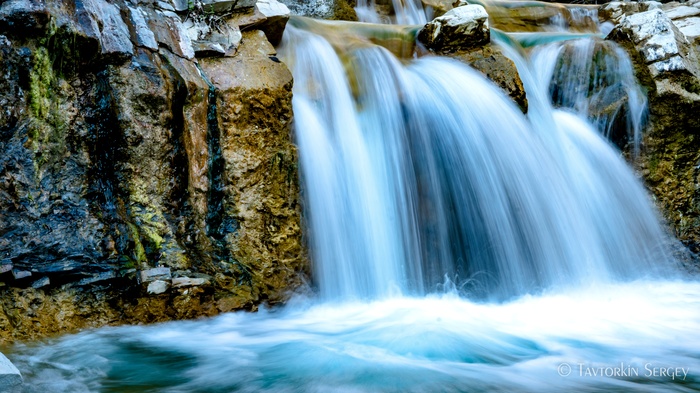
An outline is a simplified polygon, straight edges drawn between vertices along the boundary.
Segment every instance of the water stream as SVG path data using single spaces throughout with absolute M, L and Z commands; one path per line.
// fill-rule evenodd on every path
M 17 345 L 9 355 L 24 374 L 29 392 L 260 392 L 305 392 L 628 391 L 700 391 L 700 283 L 683 278 L 667 249 L 670 242 L 645 191 L 610 139 L 620 138 L 638 144 L 647 105 L 636 85 L 624 53 L 591 37 L 569 43 L 553 42 L 525 53 L 516 40 L 496 33 L 493 38 L 516 63 L 528 93 L 529 109 L 527 116 L 493 84 L 464 64 L 440 57 L 402 58 L 347 29 L 348 38 L 300 19 L 289 24 L 279 53 L 294 73 L 295 137 L 299 147 L 316 297 L 292 299 L 286 307 L 251 313 L 231 313 L 207 320 L 138 327 L 105 328 L 62 337 L 46 343 Z M 627 97 L 618 108 L 604 105 L 620 95 Z M 401 23 L 422 23 L 397 14 Z

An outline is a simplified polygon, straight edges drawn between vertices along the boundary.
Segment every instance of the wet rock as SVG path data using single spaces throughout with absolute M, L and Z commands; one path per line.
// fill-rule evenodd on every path
M 301 236 L 296 162 L 296 151 L 290 138 L 292 76 L 285 65 L 270 58 L 276 54 L 262 31 L 245 32 L 239 52 L 233 58 L 207 58 L 200 61 L 202 69 L 216 91 L 216 119 L 220 137 L 222 168 L 222 189 L 219 218 L 209 223 L 210 227 L 218 228 L 217 236 L 231 251 L 230 268 L 243 286 L 232 285 L 230 290 L 245 293 L 247 287 L 249 299 L 256 299 L 262 291 L 268 292 L 271 299 L 279 299 L 285 295 L 275 289 L 264 290 L 265 285 L 271 288 L 281 288 L 298 281 L 298 273 L 304 266 L 304 256 L 299 244 Z M 267 113 L 276 113 L 272 119 Z
M 483 74 L 507 93 L 516 103 L 525 114 L 528 106 L 525 90 L 521 79 L 515 65 L 510 59 L 505 56 L 499 48 L 490 44 L 487 44 L 480 48 L 469 51 L 459 51 L 449 55 L 452 57 L 468 64 Z
M 479 5 L 468 5 L 455 8 L 425 25 L 418 35 L 418 39 L 430 49 L 435 51 L 446 52 L 475 48 L 487 44 L 490 40 L 490 34 L 488 20 L 488 15 L 483 7 Z
M 635 66 L 636 77 L 648 92 L 651 127 L 644 136 L 642 152 L 634 161 L 664 216 L 674 229 L 676 236 L 695 252 L 700 252 L 700 202 L 700 191 L 697 186 L 700 176 L 698 171 L 700 160 L 700 119 L 695 115 L 700 109 L 700 73 L 697 52 L 676 24 L 684 18 L 673 20 L 659 8 L 645 12 L 624 16 L 607 38 L 617 42 L 628 52 Z
M 50 19 L 50 15 L 44 2 L 40 0 L 8 0 L 0 3 L 0 33 L 13 35 L 32 34 L 37 34 L 46 30 Z
M 77 282 L 77 286 L 91 285 L 100 282 L 111 280 L 116 278 L 117 274 L 112 271 L 108 271 L 110 272 L 105 272 L 97 274 L 91 275 L 90 277 L 86 277 Z
M 10 361 L 6 356 L 0 353 L 0 387 L 2 387 L 4 392 L 12 393 L 16 392 L 19 393 L 21 390 L 21 386 L 23 382 L 23 379 L 19 371 Z
M 147 292 L 150 294 L 155 295 L 164 293 L 168 290 L 170 286 L 169 282 L 161 280 L 156 280 L 151 282 L 150 282 L 147 287 Z
M 167 267 L 161 267 L 159 268 L 155 268 L 141 271 L 139 274 L 139 278 L 141 283 L 149 283 L 158 280 L 170 280 L 172 275 L 171 274 L 171 269 Z

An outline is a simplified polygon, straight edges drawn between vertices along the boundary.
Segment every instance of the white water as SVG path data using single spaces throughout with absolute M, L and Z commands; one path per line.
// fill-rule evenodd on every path
M 23 372 L 29 392 L 288 392 L 643 391 L 700 391 L 700 283 L 670 279 L 676 266 L 664 251 L 666 239 L 642 187 L 616 151 L 583 118 L 551 108 L 546 84 L 513 52 L 528 92 L 530 111 L 526 118 L 500 91 L 469 68 L 452 61 L 427 57 L 406 65 L 377 47 L 366 47 L 338 56 L 324 38 L 288 27 L 285 54 L 295 76 L 294 107 L 309 225 L 317 299 L 293 299 L 286 307 L 254 313 L 233 313 L 202 321 L 170 323 L 145 327 L 102 328 L 36 345 L 16 345 L 8 355 Z
M 700 340 L 696 339 L 700 326 L 700 287 L 697 283 L 644 281 L 521 298 L 504 304 L 479 304 L 454 296 L 402 297 L 378 301 L 310 304 L 301 302 L 274 312 L 231 313 L 208 320 L 170 323 L 155 326 L 104 328 L 62 338 L 42 346 L 17 347 L 10 356 L 31 383 L 27 393 L 122 392 L 467 392 L 500 391 L 508 392 L 621 391 L 667 392 L 700 390 Z M 661 368 L 673 370 L 672 375 L 661 375 Z
M 311 248 L 318 288 L 325 299 L 376 298 L 396 293 L 423 294 L 437 290 L 447 277 L 468 296 L 502 299 L 548 288 L 660 275 L 668 266 L 663 244 L 666 240 L 646 194 L 620 156 L 588 123 L 568 113 L 553 110 L 546 99 L 531 95 L 529 120 L 496 87 L 462 63 L 446 59 L 424 58 L 405 66 L 381 47 L 367 47 L 344 54 L 351 76 L 330 44 L 320 36 L 289 27 L 282 52 L 293 70 L 296 135 L 300 150 L 304 189 L 308 198 Z M 527 82 L 537 88 L 541 83 Z

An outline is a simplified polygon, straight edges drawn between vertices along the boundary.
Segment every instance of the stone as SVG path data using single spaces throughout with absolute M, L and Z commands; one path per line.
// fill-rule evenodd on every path
M 31 271 L 27 271 L 14 269 L 13 271 L 12 269 L 12 273 L 15 280 L 19 280 L 25 278 L 33 276 Z
M 679 6 L 666 11 L 665 12 L 668 17 L 673 20 L 680 19 L 692 16 L 700 15 L 700 9 L 695 7 L 683 6 Z
M 489 28 L 488 15 L 483 7 L 479 5 L 469 5 L 455 8 L 425 25 L 418 35 L 418 40 L 425 44 L 429 49 L 440 52 L 450 52 L 462 49 L 463 50 L 474 48 L 487 44 L 490 40 L 490 33 Z
M 641 57 L 643 62 L 648 65 L 653 77 L 661 73 L 671 71 L 684 71 L 691 75 L 697 73 L 697 59 L 695 54 L 686 38 L 666 14 L 660 8 L 623 17 L 620 22 L 607 37 L 627 47 L 634 47 L 636 51 Z
M 86 277 L 78 281 L 77 285 L 81 286 L 93 284 L 99 282 L 105 281 L 113 279 L 117 277 L 116 273 L 112 271 L 100 273 L 98 274 L 94 274 L 89 277 Z
M 210 281 L 204 278 L 179 277 L 177 278 L 173 278 L 171 282 L 173 288 L 178 288 L 196 286 L 201 286 L 209 284 Z
M 283 299 L 286 295 L 274 288 L 287 287 L 299 279 L 296 273 L 304 264 L 303 252 L 298 243 L 301 237 L 299 204 L 296 161 L 297 153 L 290 136 L 292 113 L 291 103 L 293 79 L 289 69 L 275 57 L 275 51 L 261 30 L 244 32 L 241 46 L 234 57 L 200 59 L 200 66 L 216 92 L 216 124 L 220 134 L 221 164 L 221 203 L 216 205 L 220 212 L 209 211 L 219 219 L 208 224 L 218 232 L 212 236 L 221 238 L 236 262 L 228 265 L 234 272 L 250 279 L 231 286 L 232 290 L 251 301 L 264 292 L 272 299 Z
M 236 20 L 227 20 L 220 23 L 216 28 L 212 28 L 203 20 L 188 19 L 184 22 L 183 26 L 186 30 L 189 37 L 193 44 L 193 48 L 197 56 L 233 56 L 241 42 L 242 34 L 240 29 Z
M 256 0 L 202 0 L 202 8 L 206 11 L 217 13 L 224 13 L 247 8 L 251 8 L 255 6 Z
M 195 55 L 191 40 L 179 16 L 175 13 L 164 11 L 156 11 L 148 9 L 147 16 L 148 26 L 153 33 L 156 41 L 166 47 L 177 55 L 191 60 Z
M 262 30 L 273 45 L 277 45 L 280 41 L 285 27 L 290 15 L 290 11 L 287 6 L 276 0 L 258 0 L 255 5 L 253 14 L 237 20 L 238 25 L 242 31 L 255 29 Z
M 630 14 L 648 11 L 649 10 L 661 8 L 661 3 L 655 1 L 643 2 L 624 2 L 614 1 L 605 4 L 599 8 L 598 13 L 599 19 L 602 21 L 610 21 L 616 24 L 619 23 L 623 16 Z
M 168 267 L 161 267 L 157 268 L 154 268 L 146 270 L 140 271 L 139 278 L 141 283 L 148 283 L 159 280 L 165 280 L 163 279 L 170 280 L 171 278 L 171 269 Z
M 141 8 L 127 7 L 130 22 L 129 27 L 133 43 L 138 46 L 154 50 L 158 50 L 158 44 L 153 33 L 148 26 L 146 19 L 146 15 Z
M 0 3 L 0 33 L 5 34 L 18 35 L 27 34 L 37 34 L 46 30 L 50 19 L 50 15 L 44 2 L 40 0 L 8 0 Z
M 166 10 L 177 11 L 179 12 L 187 11 L 190 7 L 193 0 L 164 0 L 162 1 L 158 1 L 158 6 Z
M 12 270 L 14 266 L 13 265 L 11 261 L 7 260 L 1 262 L 0 265 L 0 274 L 8 272 Z
M 129 29 L 121 17 L 120 9 L 104 0 L 83 0 L 82 4 L 85 8 L 92 16 L 92 23 L 96 24 L 96 30 L 99 34 L 101 49 L 102 56 L 114 56 L 127 57 L 133 54 L 134 50 L 130 37 Z
M 12 393 L 21 391 L 21 386 L 23 382 L 22 376 L 19 370 L 11 362 L 4 354 L 0 353 L 0 387 L 2 387 L 4 392 Z
M 156 280 L 151 282 L 150 282 L 147 287 L 147 293 L 155 295 L 164 293 L 169 289 L 170 285 L 168 282 L 161 280 Z
M 674 23 L 679 29 L 682 34 L 690 41 L 696 46 L 696 52 L 700 44 L 700 17 L 691 17 L 683 19 L 674 21 Z
M 46 276 L 34 281 L 31 285 L 31 287 L 36 289 L 48 286 L 49 284 L 50 286 L 50 278 Z

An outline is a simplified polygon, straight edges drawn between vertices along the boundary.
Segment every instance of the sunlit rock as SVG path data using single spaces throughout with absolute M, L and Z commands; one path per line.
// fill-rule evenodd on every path
M 460 49 L 465 49 L 474 48 L 485 44 L 490 41 L 490 33 L 489 28 L 488 15 L 483 7 L 479 5 L 468 5 L 455 8 L 425 25 L 418 35 L 418 39 L 426 45 L 429 49 L 448 52 Z

